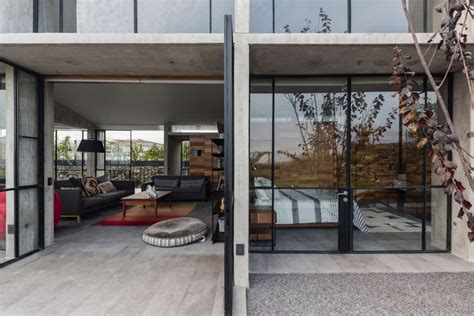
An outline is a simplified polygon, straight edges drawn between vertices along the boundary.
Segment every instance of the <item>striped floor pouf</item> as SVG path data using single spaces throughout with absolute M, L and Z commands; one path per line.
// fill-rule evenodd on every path
M 192 243 L 199 240 L 199 241 L 204 242 L 205 241 L 208 228 L 204 222 L 198 219 L 189 217 L 184 217 L 182 218 L 170 219 L 156 223 L 146 229 L 143 234 L 143 241 L 149 244 L 160 247 L 174 247 L 181 246 Z

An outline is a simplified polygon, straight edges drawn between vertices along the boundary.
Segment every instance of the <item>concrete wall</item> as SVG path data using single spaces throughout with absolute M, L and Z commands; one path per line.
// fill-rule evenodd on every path
M 54 242 L 54 201 L 53 197 L 54 187 L 48 184 L 48 178 L 54 179 L 54 119 L 55 115 L 54 94 L 54 83 L 45 83 L 44 92 L 44 169 L 44 235 L 45 247 L 52 245 Z
M 474 113 L 469 101 L 474 95 L 469 95 L 466 80 L 463 73 L 459 72 L 454 75 L 453 108 L 453 118 L 457 131 L 458 136 L 461 138 L 461 146 L 472 155 L 474 154 L 474 138 L 468 137 L 468 133 L 474 131 Z M 452 215 L 452 234 L 451 241 L 453 254 L 470 261 L 474 261 L 474 243 L 470 243 L 468 239 L 468 234 L 467 221 L 465 218 L 461 219 L 456 218 L 459 210 L 458 206 L 453 200 Z M 472 202 L 474 198 L 473 192 L 469 188 L 464 192 L 467 199 Z M 467 181 L 460 168 L 458 174 L 459 179 L 467 186 Z M 455 153 L 454 159 L 460 167 L 459 159 Z
M 77 33 L 106 33 L 110 32 L 117 33 L 134 33 L 134 0 L 77 0 Z
M 181 142 L 184 138 L 181 136 L 172 135 L 168 135 L 168 151 L 164 153 L 167 157 L 168 165 L 168 175 L 181 175 Z
M 15 100 L 14 83 L 14 72 L 13 67 L 5 66 L 6 100 L 6 121 L 6 136 L 7 134 L 6 143 L 6 187 L 14 187 L 15 167 L 14 169 L 15 161 L 15 128 L 14 124 L 15 120 L 15 108 L 14 104 Z M 15 193 L 12 191 L 7 192 L 6 209 L 6 225 L 15 225 L 14 217 L 15 203 L 14 204 Z M 6 234 L 6 258 L 14 258 L 15 254 L 15 249 L 14 234 Z
M 97 125 L 86 118 L 75 112 L 69 108 L 55 101 L 54 104 L 54 123 L 76 128 L 83 129 L 93 130 L 97 129 Z
M 29 0 L 1 0 L 0 5 L 0 33 L 29 33 L 33 32 L 33 1 Z

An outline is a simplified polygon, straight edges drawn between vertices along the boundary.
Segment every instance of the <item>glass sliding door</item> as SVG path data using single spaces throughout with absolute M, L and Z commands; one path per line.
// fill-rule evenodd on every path
M 256 77 L 251 79 L 250 114 L 250 169 L 249 180 L 250 250 L 255 251 L 320 251 L 327 252 L 372 251 L 377 252 L 444 251 L 449 250 L 450 199 L 444 194 L 442 186 L 429 161 L 427 148 L 417 147 L 417 141 L 409 132 L 398 113 L 398 99 L 393 97 L 391 88 L 385 76 L 348 76 L 341 77 Z M 420 94 L 420 105 L 430 109 L 440 124 L 445 124 L 434 93 L 427 88 L 427 79 L 421 76 L 416 78 L 419 85 L 413 88 Z M 446 87 L 442 92 L 449 101 Z
M 14 82 L 14 68 L 8 65 L 0 63 L 0 263 L 11 260 L 15 257 L 15 237 L 14 232 L 8 227 L 14 227 L 15 223 L 15 122 Z
M 40 248 L 40 241 L 39 239 L 41 223 L 40 210 L 42 209 L 39 190 L 41 190 L 40 162 L 41 152 L 42 151 L 39 132 L 40 116 L 38 89 L 39 82 L 36 77 L 23 71 L 18 70 L 17 73 L 17 137 L 17 157 L 18 171 L 17 176 L 18 190 L 17 194 L 18 234 L 18 256 L 22 256 Z

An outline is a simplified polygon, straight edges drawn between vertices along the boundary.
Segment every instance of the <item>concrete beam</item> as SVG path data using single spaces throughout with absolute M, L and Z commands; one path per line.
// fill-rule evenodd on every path
M 69 108 L 57 102 L 54 102 L 54 123 L 77 128 L 93 130 L 97 129 L 97 125 Z M 48 83 L 51 84 L 53 83 Z

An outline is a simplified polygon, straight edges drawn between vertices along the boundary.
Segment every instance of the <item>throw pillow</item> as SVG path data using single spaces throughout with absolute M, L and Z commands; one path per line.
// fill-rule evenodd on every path
M 116 188 L 111 181 L 107 181 L 105 182 L 99 183 L 98 186 L 102 193 L 107 193 L 116 192 L 117 190 Z
M 101 191 L 98 185 L 97 179 L 93 177 L 89 177 L 91 178 L 82 178 L 81 180 L 85 190 L 87 196 L 89 197 L 94 196 L 101 193 Z

